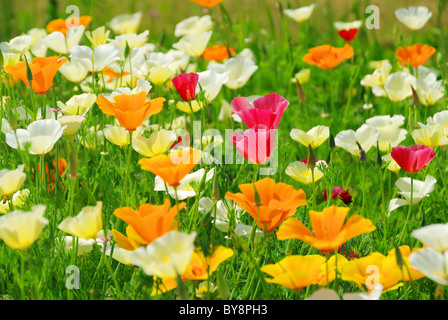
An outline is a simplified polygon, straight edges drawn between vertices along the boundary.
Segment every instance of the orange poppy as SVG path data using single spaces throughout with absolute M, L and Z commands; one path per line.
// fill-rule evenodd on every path
M 63 18 L 53 20 L 48 23 L 46 28 L 49 33 L 55 32 L 58 31 L 62 33 L 66 36 L 68 30 L 72 27 L 74 27 L 80 25 L 84 25 L 86 30 L 92 20 L 92 16 L 80 16 L 79 19 L 79 24 L 75 26 L 75 17 L 70 18 L 66 19 L 61 19 Z
M 200 5 L 207 8 L 211 8 L 215 6 L 221 2 L 223 0 L 189 0 Z
M 407 47 L 400 47 L 396 50 L 395 55 L 400 60 L 397 65 L 407 65 L 410 63 L 412 67 L 416 68 L 420 65 L 426 64 L 427 60 L 437 51 L 433 46 L 419 44 L 415 44 Z
M 337 48 L 330 45 L 323 45 L 319 46 L 309 49 L 309 53 L 304 56 L 303 59 L 306 63 L 317 66 L 323 69 L 330 69 L 334 68 L 340 64 L 344 61 L 351 58 L 355 54 L 353 49 L 348 43 L 341 48 Z
M 113 235 L 118 247 L 131 251 L 143 245 L 147 245 L 171 230 L 177 230 L 177 222 L 174 220 L 179 210 L 185 207 L 186 203 L 184 202 L 179 203 L 179 206 L 170 207 L 170 201 L 166 199 L 164 205 L 142 204 L 137 211 L 129 207 L 124 207 L 116 209 L 113 214 L 128 224 L 126 231 L 127 237 L 115 229 L 112 230 Z
M 53 81 L 55 75 L 59 69 L 68 59 L 64 58 L 59 60 L 59 56 L 52 56 L 50 57 L 37 57 L 33 59 L 31 64 L 29 65 L 33 78 L 31 82 L 31 87 L 34 92 L 38 94 L 43 94 L 47 92 L 51 85 Z M 27 70 L 26 61 L 21 61 L 14 65 L 10 66 L 5 66 L 4 70 L 8 73 L 16 77 L 25 83 L 29 88 L 30 86 L 29 82 L 27 79 Z
M 209 47 L 204 50 L 203 55 L 204 59 L 208 61 L 216 61 L 218 62 L 229 59 L 229 54 L 230 52 L 230 56 L 234 56 L 236 54 L 235 49 L 231 48 L 233 47 L 228 47 L 224 45 L 216 45 Z
M 191 148 L 188 150 L 182 150 L 174 151 L 169 155 L 160 155 L 150 158 L 144 158 L 139 160 L 142 169 L 151 172 L 156 175 L 161 177 L 164 182 L 173 187 L 177 187 L 182 179 L 189 173 L 190 173 L 202 157 L 202 152 Z
M 110 101 L 102 95 L 95 101 L 104 114 L 115 116 L 121 125 L 128 131 L 135 131 L 143 122 L 147 116 L 153 115 L 159 113 L 162 109 L 165 98 L 161 97 L 151 100 L 146 101 L 147 95 L 146 91 L 142 91 L 137 94 L 125 94 L 117 95 L 113 97 L 114 102 Z
M 347 241 L 359 235 L 375 230 L 376 228 L 371 221 L 357 214 L 352 215 L 344 224 L 347 214 L 350 209 L 347 207 L 341 207 L 331 206 L 320 212 L 310 210 L 309 215 L 314 234 L 301 222 L 296 218 L 293 217 L 285 221 L 279 228 L 277 235 L 278 240 L 295 239 L 299 239 L 309 244 L 316 249 L 326 252 L 332 252 Z
M 296 211 L 298 207 L 306 205 L 306 199 L 305 192 L 301 189 L 297 190 L 293 187 L 284 183 L 277 183 L 271 178 L 266 178 L 253 183 L 238 185 L 242 193 L 233 193 L 227 192 L 225 198 L 234 200 L 238 205 L 242 209 L 249 213 L 257 222 L 259 227 L 267 232 L 271 232 L 287 218 L 291 217 Z M 255 193 L 254 186 L 260 197 L 261 205 L 257 206 L 255 203 Z

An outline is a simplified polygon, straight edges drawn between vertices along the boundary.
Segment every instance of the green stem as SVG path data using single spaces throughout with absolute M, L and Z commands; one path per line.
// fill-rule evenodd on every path
M 400 237 L 398 243 L 401 244 L 401 240 L 407 227 L 408 221 L 411 215 L 412 209 L 413 203 L 412 205 L 413 199 L 413 177 L 411 173 L 411 185 L 410 200 L 408 213 L 407 215 L 403 229 L 400 235 Z

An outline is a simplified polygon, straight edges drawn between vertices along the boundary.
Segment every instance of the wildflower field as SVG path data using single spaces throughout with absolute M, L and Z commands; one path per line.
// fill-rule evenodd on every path
M 1 68 L 0 73 L 0 300 L 383 300 L 444 300 L 448 298 L 448 244 L 447 154 L 448 136 L 447 66 L 448 5 L 446 0 L 383 2 L 379 1 L 209 0 L 146 1 L 103 9 L 109 1 L 21 1 L 6 1 L 1 16 L 7 22 L 0 27 Z

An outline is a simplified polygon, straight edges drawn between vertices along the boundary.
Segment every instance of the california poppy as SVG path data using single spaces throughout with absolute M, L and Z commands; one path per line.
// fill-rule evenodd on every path
M 218 62 L 229 59 L 229 55 L 232 56 L 236 55 L 235 49 L 231 48 L 233 47 L 228 47 L 224 45 L 215 45 L 210 47 L 209 47 L 204 50 L 203 55 L 204 59 L 208 61 L 214 61 Z
M 412 145 L 407 147 L 400 145 L 392 148 L 391 156 L 402 169 L 410 173 L 414 173 L 423 170 L 435 156 L 434 150 L 424 145 Z
M 133 250 L 143 245 L 147 245 L 156 239 L 162 236 L 166 233 L 172 230 L 177 230 L 177 224 L 175 220 L 179 210 L 185 207 L 186 203 L 184 202 L 179 203 L 179 206 L 170 207 L 170 201 L 166 198 L 163 205 L 144 204 L 139 207 L 138 211 L 128 207 L 117 208 L 112 214 L 129 224 L 126 230 L 127 237 L 122 234 L 118 231 L 114 229 L 112 230 L 114 238 L 120 248 L 132 251 Z
M 179 186 L 180 182 L 187 174 L 191 172 L 196 165 L 200 160 L 202 156 L 202 152 L 191 148 L 187 150 L 181 149 L 173 152 L 169 155 L 160 155 L 150 158 L 144 158 L 139 160 L 142 169 L 151 172 L 156 175 L 161 177 L 169 186 L 175 187 Z
M 437 51 L 434 47 L 427 45 L 423 44 L 416 44 L 406 47 L 400 47 L 396 50 L 395 55 L 399 60 L 398 65 L 407 65 L 410 63 L 412 67 L 416 68 L 421 65 L 426 64 L 426 61 Z
M 49 57 L 35 57 L 29 65 L 32 75 L 31 87 L 34 92 L 38 94 L 43 94 L 47 92 L 51 85 L 53 81 L 55 75 L 59 69 L 64 63 L 68 61 L 65 57 L 59 60 L 59 56 L 53 56 Z M 22 81 L 30 88 L 30 84 L 28 80 L 27 71 L 26 61 L 22 61 L 14 65 L 5 66 L 5 71 L 10 74 L 16 77 Z
M 147 92 L 143 91 L 137 92 L 139 93 L 114 95 L 111 99 L 107 99 L 103 94 L 95 101 L 104 114 L 115 116 L 121 125 L 129 131 L 135 131 L 143 122 L 147 116 L 153 115 L 159 113 L 162 109 L 165 98 L 161 97 L 146 101 L 147 96 Z
M 293 217 L 286 220 L 280 227 L 277 233 L 278 240 L 295 239 L 299 239 L 309 244 L 316 249 L 326 252 L 332 252 L 347 241 L 359 235 L 375 230 L 376 228 L 371 221 L 357 214 L 352 215 L 345 223 L 346 215 L 350 209 L 346 207 L 341 207 L 331 206 L 320 212 L 310 210 L 309 215 L 314 234 L 301 222 L 297 218 Z
M 286 257 L 277 263 L 275 264 L 264 265 L 260 270 L 270 275 L 273 278 L 265 278 L 266 282 L 275 283 L 294 290 L 300 290 L 307 286 L 317 284 L 320 280 L 321 276 L 322 264 L 325 263 L 325 257 L 318 255 L 309 255 L 305 256 L 294 255 Z
M 350 45 L 346 44 L 341 48 L 337 48 L 330 45 L 323 45 L 319 46 L 309 49 L 309 53 L 303 57 L 303 61 L 309 64 L 317 66 L 323 69 L 330 69 L 334 68 L 340 64 L 345 60 L 350 59 L 354 54 L 354 50 Z
M 82 16 L 78 17 L 75 17 L 79 20 L 77 22 L 74 17 L 66 19 L 61 19 L 63 18 L 53 20 L 48 23 L 46 28 L 49 33 L 56 32 L 56 31 L 61 32 L 65 36 L 70 28 L 75 26 L 84 25 L 86 30 L 92 20 L 92 16 Z
M 264 178 L 254 183 L 242 184 L 238 186 L 243 193 L 235 193 L 227 192 L 225 198 L 234 200 L 239 207 L 249 213 L 257 222 L 260 228 L 267 232 L 271 232 L 280 225 L 282 221 L 291 216 L 295 213 L 298 207 L 303 206 L 307 204 L 305 193 L 302 189 L 297 190 L 292 186 L 281 182 L 277 183 L 271 178 Z M 255 202 L 255 188 L 261 200 L 261 205 L 257 206 Z
M 188 102 L 195 99 L 196 94 L 196 90 L 199 78 L 199 75 L 195 73 L 181 73 L 172 79 L 172 82 L 181 97 L 183 101 Z
M 200 5 L 207 8 L 211 8 L 215 6 L 221 2 L 223 0 L 189 0 Z

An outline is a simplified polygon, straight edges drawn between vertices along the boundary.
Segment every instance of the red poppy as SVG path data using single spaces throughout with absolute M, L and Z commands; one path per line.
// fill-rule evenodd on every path
M 402 169 L 410 173 L 418 172 L 424 169 L 435 156 L 433 148 L 428 147 L 424 145 L 420 144 L 421 145 L 412 145 L 407 147 L 400 145 L 392 148 L 391 156 L 397 163 Z
M 182 73 L 172 79 L 172 82 L 182 99 L 186 102 L 188 102 L 195 99 L 196 93 L 196 88 L 198 83 L 199 75 L 195 73 Z
M 348 205 L 353 202 L 352 200 L 352 196 L 350 194 L 348 190 L 344 190 L 346 191 L 341 192 L 339 196 L 339 199 L 343 201 L 346 205 Z

